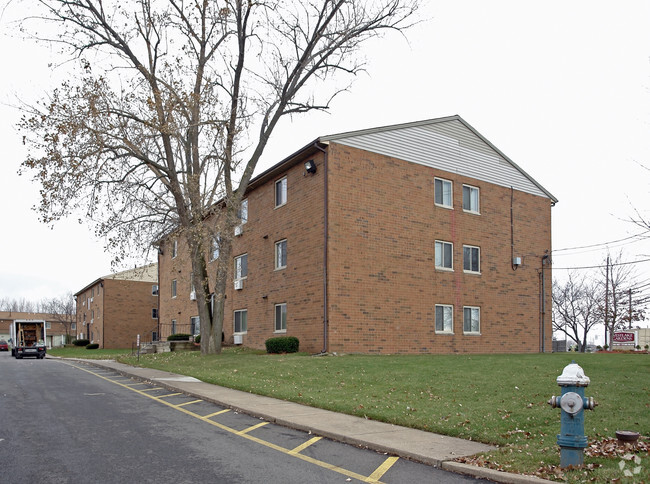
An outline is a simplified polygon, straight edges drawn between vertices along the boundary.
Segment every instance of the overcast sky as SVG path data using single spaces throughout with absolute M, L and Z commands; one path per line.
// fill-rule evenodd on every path
M 458 114 L 560 200 L 552 210 L 555 277 L 567 273 L 563 268 L 601 265 L 607 246 L 585 247 L 628 238 L 643 231 L 628 221 L 637 209 L 650 219 L 650 1 L 502 1 L 434 0 L 427 2 L 422 16 L 428 19 L 407 33 L 408 41 L 395 33 L 371 43 L 366 51 L 368 73 L 358 78 L 350 91 L 335 100 L 329 114 L 314 113 L 284 120 L 272 139 L 257 173 L 321 135 Z M 41 225 L 31 207 L 37 202 L 39 186 L 16 174 L 25 152 L 14 126 L 20 114 L 14 107 L 16 96 L 32 101 L 56 84 L 60 72 L 50 72 L 51 53 L 20 41 L 10 21 L 20 15 L 19 3 L 9 3 L 0 21 L 0 35 L 3 73 L 0 77 L 0 142 L 3 150 L 0 165 L 0 255 L 0 296 L 38 299 L 75 291 L 111 271 L 109 255 L 104 253 L 102 240 L 95 239 L 90 229 L 76 218 L 58 223 L 53 229 Z M 650 240 L 633 238 L 608 245 L 613 254 L 623 249 L 626 261 L 650 260 Z M 650 262 L 635 263 L 639 282 L 650 282 Z

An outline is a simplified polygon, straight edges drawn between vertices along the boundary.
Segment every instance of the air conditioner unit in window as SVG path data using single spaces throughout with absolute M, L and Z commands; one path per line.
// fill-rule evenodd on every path
M 234 281 L 234 289 L 237 290 L 242 290 L 243 288 L 243 280 L 239 279 Z
M 233 337 L 233 341 L 235 345 L 239 345 L 243 344 L 243 335 L 241 334 L 234 334 Z
M 190 296 L 190 300 L 196 300 L 196 293 L 195 291 L 191 291 Z
M 234 231 L 234 235 L 236 236 L 240 236 L 242 233 L 243 229 L 241 225 L 239 225 L 235 227 Z

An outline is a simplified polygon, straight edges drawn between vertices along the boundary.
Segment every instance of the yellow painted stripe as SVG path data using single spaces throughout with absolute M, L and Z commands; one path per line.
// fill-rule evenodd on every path
M 290 450 L 247 434 L 240 434 L 241 437 L 269 448 L 294 457 L 320 467 L 363 482 L 369 482 L 382 484 L 382 482 L 340 467 L 297 453 L 291 454 Z M 177 410 L 178 411 L 199 419 L 213 426 L 236 435 L 240 433 L 234 429 L 215 421 L 210 420 L 164 400 L 158 399 L 158 397 L 147 394 L 146 390 L 142 390 L 131 388 L 125 384 L 120 383 L 84 368 L 73 365 L 69 363 L 65 363 L 110 382 Z
M 393 456 L 386 459 L 383 464 L 378 467 L 369 477 L 370 482 L 378 482 L 383 476 L 393 465 L 400 457 Z
M 133 386 L 144 385 L 148 385 L 147 383 L 143 382 L 136 382 L 134 383 L 129 383 L 124 385 L 127 386 Z M 112 380 L 115 381 L 117 380 Z
M 217 415 L 219 415 L 230 411 L 230 409 L 226 409 L 204 416 L 200 417 L 203 419 L 208 419 Z
M 173 393 L 164 395 L 160 395 L 156 398 L 165 398 L 173 396 L 182 395 L 182 393 L 178 392 L 179 393 Z
M 173 406 L 177 407 L 181 407 L 192 404 L 204 401 L 203 400 L 199 399 L 191 401 L 187 402 L 186 402 L 176 405 Z
M 128 386 L 118 382 L 111 380 L 107 378 L 107 380 L 119 385 L 122 385 L 128 388 L 138 392 L 147 392 L 157 390 L 162 390 L 162 388 L 160 387 L 154 387 L 146 389 L 138 390 L 130 388 Z M 102 375 L 97 375 L 100 376 Z
M 298 453 L 310 446 L 316 442 L 322 439 L 322 437 L 313 437 L 313 438 L 309 440 L 289 451 L 289 454 L 293 455 Z
M 269 424 L 269 422 L 262 422 L 260 423 L 255 425 L 241 431 L 237 432 L 237 435 L 243 435 L 258 428 L 262 427 Z

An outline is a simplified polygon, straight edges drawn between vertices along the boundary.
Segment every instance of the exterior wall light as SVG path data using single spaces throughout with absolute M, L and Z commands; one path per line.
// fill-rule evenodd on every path
M 309 173 L 313 174 L 316 173 L 317 168 L 313 160 L 307 160 L 304 165 L 306 172 Z

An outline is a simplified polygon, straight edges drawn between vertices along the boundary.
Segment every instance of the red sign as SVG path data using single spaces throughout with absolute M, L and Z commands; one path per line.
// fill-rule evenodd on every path
M 616 342 L 634 342 L 635 338 L 635 334 L 631 332 L 618 332 L 613 334 L 613 341 Z

